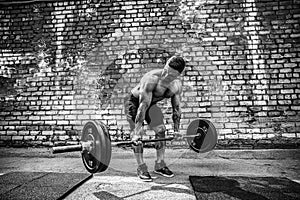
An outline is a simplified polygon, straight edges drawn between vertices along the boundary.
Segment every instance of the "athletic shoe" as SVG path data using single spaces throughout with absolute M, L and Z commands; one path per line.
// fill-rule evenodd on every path
M 163 161 L 162 161 L 159 163 L 155 162 L 155 168 L 154 172 L 161 175 L 165 177 L 169 177 L 169 178 L 174 176 L 174 173 L 167 167 L 165 162 Z
M 174 176 L 174 174 L 168 167 L 164 167 L 164 168 L 157 170 L 154 171 L 154 172 L 163 176 L 166 177 L 170 178 Z
M 142 180 L 146 182 L 151 182 L 152 180 L 152 178 L 148 171 L 148 169 L 145 163 L 143 164 L 138 166 L 137 173 L 138 177 Z

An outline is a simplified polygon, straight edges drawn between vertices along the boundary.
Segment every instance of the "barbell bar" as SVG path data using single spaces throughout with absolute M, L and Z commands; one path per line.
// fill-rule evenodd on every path
M 89 146 L 91 146 L 90 142 L 81 142 L 81 144 L 65 146 L 61 146 L 55 147 L 52 148 L 52 152 L 53 154 L 69 152 L 80 151 L 87 149 L 88 151 Z M 168 138 L 152 139 L 142 140 L 140 141 L 144 144 L 147 143 L 163 141 L 170 141 L 175 139 L 177 137 L 166 137 Z M 111 142 L 111 146 L 113 147 L 117 147 L 124 146 L 132 145 L 134 143 L 131 141 L 120 141 L 118 142 Z M 187 136 L 182 136 L 182 138 L 193 138 L 199 135 L 185 135 Z
M 175 139 L 176 139 L 176 135 L 175 137 L 168 137 L 164 138 L 150 139 L 142 140 L 140 141 L 144 144 L 145 143 L 157 142 L 162 141 L 171 141 Z M 113 142 L 110 144 L 114 147 L 118 147 L 127 145 L 131 145 L 134 143 L 131 141 L 121 141 L 119 142 Z M 199 135 L 188 135 L 190 136 L 185 135 L 181 137 L 184 138 L 193 138 Z
M 102 122 L 98 121 L 90 121 L 85 124 L 82 131 L 82 135 L 80 144 L 74 145 L 53 147 L 52 152 L 53 154 L 77 151 L 81 151 L 83 163 L 87 170 L 91 173 L 95 173 L 104 171 L 108 168 L 111 158 L 111 147 L 117 147 L 127 145 L 131 145 L 134 143 L 131 141 L 127 141 L 111 142 L 110 136 L 106 127 Z M 198 119 L 191 121 L 187 129 L 186 134 L 181 137 L 187 139 L 187 142 L 192 150 L 198 153 L 202 153 L 207 152 L 211 150 L 216 146 L 217 140 L 217 132 L 213 124 L 209 120 L 203 119 Z M 169 137 L 165 138 L 159 138 L 153 139 L 141 140 L 142 143 L 146 143 L 164 141 L 170 141 L 175 139 L 177 137 Z

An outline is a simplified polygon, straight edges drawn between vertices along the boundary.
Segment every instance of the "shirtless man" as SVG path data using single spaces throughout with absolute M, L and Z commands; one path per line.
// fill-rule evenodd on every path
M 178 134 L 181 116 L 180 105 L 180 96 L 182 89 L 181 81 L 178 79 L 185 67 L 185 62 L 183 58 L 175 56 L 172 56 L 167 62 L 163 69 L 159 69 L 151 70 L 142 77 L 138 85 L 130 91 L 131 92 L 125 101 L 125 111 L 131 130 L 131 138 L 134 143 L 133 149 L 138 165 L 137 173 L 140 178 L 145 181 L 152 181 L 152 179 L 143 158 L 143 146 L 140 141 L 143 134 L 143 123 L 145 119 L 149 126 L 155 133 L 155 138 L 165 138 L 165 134 L 166 128 L 163 121 L 163 115 L 161 109 L 157 107 L 156 103 L 166 98 L 170 98 L 173 112 L 172 118 L 174 123 L 174 129 L 175 135 Z M 156 142 L 155 146 L 157 153 L 157 159 L 155 163 L 155 172 L 166 177 L 173 177 L 174 175 L 172 171 L 167 167 L 165 161 L 164 163 L 166 142 L 162 141 L 163 142 Z

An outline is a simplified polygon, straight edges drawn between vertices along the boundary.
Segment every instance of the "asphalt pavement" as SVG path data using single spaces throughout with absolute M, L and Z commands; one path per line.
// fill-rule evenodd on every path
M 214 150 L 210 152 L 202 154 L 198 154 L 188 149 L 167 149 L 166 154 L 166 162 L 175 175 L 173 178 L 167 178 L 157 175 L 152 172 L 154 167 L 156 153 L 154 149 L 145 149 L 144 158 L 148 166 L 150 172 L 154 178 L 154 182 L 143 182 L 137 178 L 136 173 L 137 166 L 132 151 L 128 149 L 113 148 L 112 159 L 109 167 L 105 172 L 94 174 L 94 176 L 65 198 L 69 200 L 84 199 L 88 200 L 109 199 L 181 199 L 196 199 L 195 194 L 189 181 L 189 176 L 216 176 L 220 177 L 225 176 L 262 177 L 282 177 L 287 178 L 295 182 L 300 183 L 300 149 L 248 150 Z M 45 148 L 0 148 L 0 175 L 10 172 L 48 172 L 71 173 L 87 173 L 82 161 L 80 152 L 75 152 L 59 154 L 52 154 L 51 149 Z

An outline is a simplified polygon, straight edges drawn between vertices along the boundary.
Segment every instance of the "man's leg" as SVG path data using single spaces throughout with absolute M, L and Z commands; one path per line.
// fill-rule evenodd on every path
M 159 162 L 164 161 L 165 157 L 166 141 L 155 142 L 155 147 L 157 155 L 157 163 L 161 163 Z M 165 138 L 165 133 L 166 129 L 164 124 L 161 124 L 161 125 L 151 128 L 154 130 L 155 134 L 155 138 L 159 139 L 160 138 Z
M 138 99 L 133 97 L 134 96 L 130 95 L 126 98 L 125 99 L 125 106 L 124 104 L 126 117 L 130 125 L 130 131 L 131 137 L 133 136 L 135 127 L 135 121 L 134 121 L 136 117 L 138 106 Z M 132 148 L 134 152 L 134 155 L 138 164 L 137 173 L 140 178 L 145 181 L 152 181 L 152 179 L 148 171 L 146 164 L 144 163 L 143 154 L 143 145 L 141 144 L 139 145 L 132 145 Z
M 173 177 L 174 175 L 172 171 L 168 168 L 165 162 L 165 157 L 166 141 L 159 141 L 161 142 L 156 142 L 155 146 L 157 153 L 157 159 L 155 163 L 155 170 L 154 172 L 163 176 L 168 177 Z M 164 125 L 163 124 L 153 128 L 156 134 L 156 138 L 165 138 L 165 133 L 166 129 Z
M 135 120 L 137 113 L 138 106 L 139 100 L 136 98 L 131 94 L 127 96 L 126 96 L 124 100 L 124 105 L 126 117 L 128 122 L 129 122 L 130 128 L 130 134 L 132 138 L 134 134 L 135 124 Z M 140 165 L 144 163 L 143 156 L 143 146 L 141 145 L 134 145 L 132 146 L 134 153 L 135 157 L 137 161 L 138 165 Z
M 138 165 L 141 165 L 145 163 L 143 157 L 143 144 L 138 144 L 140 145 L 132 145 L 132 146 L 136 160 Z
M 152 130 L 154 130 L 156 139 L 157 138 L 165 138 L 166 127 L 165 127 L 163 119 L 163 115 L 161 109 L 156 105 L 152 105 L 149 109 L 146 114 L 146 120 Z M 159 141 L 161 142 L 156 142 L 155 145 L 157 155 L 157 159 L 155 163 L 155 170 L 154 172 L 162 175 L 167 177 L 171 177 L 175 175 L 170 171 L 166 165 L 165 161 L 165 157 L 166 141 Z
M 156 139 L 157 138 L 165 138 L 165 134 L 166 128 L 165 128 L 163 119 L 163 114 L 160 108 L 155 104 L 154 104 L 147 110 L 145 118 L 150 128 L 150 129 L 154 130 Z M 165 150 L 166 142 L 164 141 L 160 142 L 156 142 L 155 145 L 156 150 L 157 154 L 157 162 L 164 160 Z

